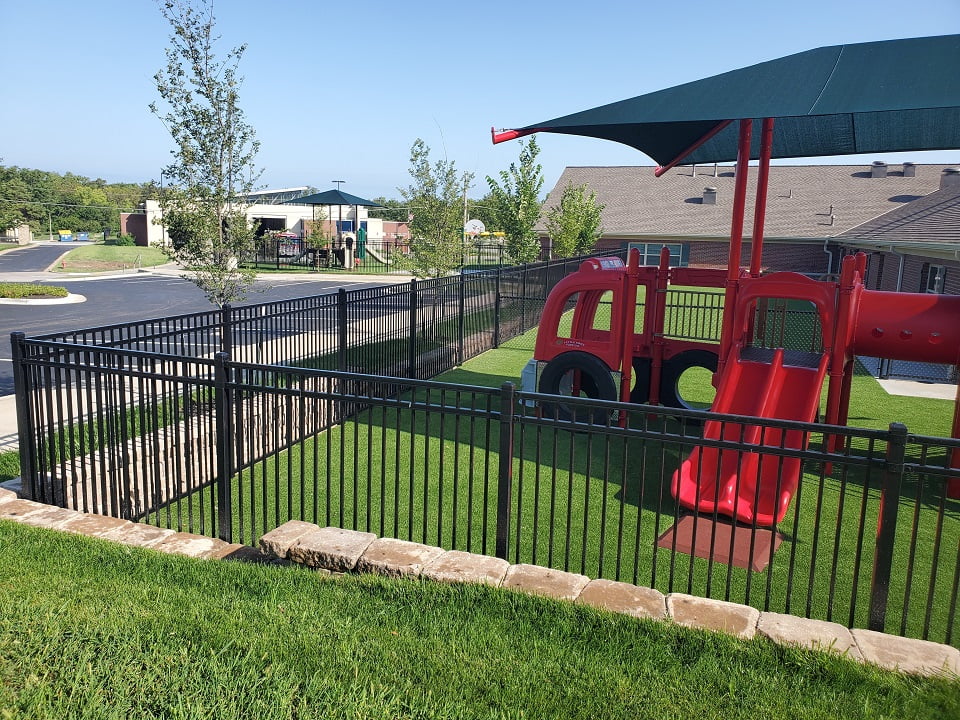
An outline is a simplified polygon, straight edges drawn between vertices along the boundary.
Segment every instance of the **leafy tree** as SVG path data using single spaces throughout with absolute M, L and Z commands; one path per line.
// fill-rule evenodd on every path
M 30 195 L 29 188 L 15 173 L 7 172 L 7 168 L 0 167 L 0 232 L 17 227 L 26 221 L 28 217 L 28 206 L 20 201 L 28 199 Z
M 372 200 L 382 207 L 376 208 L 370 208 L 368 212 L 369 217 L 374 218 L 379 218 L 390 221 L 405 222 L 408 220 L 409 212 L 406 201 L 394 199 L 388 199 L 380 195 Z
M 189 276 L 218 307 L 243 297 L 255 278 L 255 271 L 241 267 L 238 261 L 255 249 L 255 230 L 246 217 L 244 196 L 252 192 L 259 172 L 253 163 L 259 144 L 238 103 L 238 64 L 247 46 L 234 47 L 222 61 L 217 58 L 212 0 L 160 0 L 160 12 L 172 27 L 166 68 L 153 76 L 159 95 L 166 107 L 163 112 L 152 102 L 149 109 L 160 118 L 174 139 L 173 162 L 163 170 L 170 183 L 161 195 L 162 220 L 172 241 L 167 250 L 171 257 L 192 272 Z
M 399 190 L 413 217 L 410 221 L 411 253 L 405 263 L 417 277 L 442 277 L 461 265 L 463 254 L 463 193 L 473 180 L 473 174 L 466 172 L 458 175 L 454 161 L 438 160 L 432 167 L 430 163 L 430 149 L 421 139 L 417 139 L 411 148 L 410 165 L 411 185 Z
M 546 215 L 546 228 L 551 239 L 553 254 L 558 257 L 568 257 L 590 253 L 602 233 L 601 216 L 604 205 L 597 203 L 595 193 L 588 190 L 587 184 L 576 186 L 569 184 L 564 188 L 559 203 L 549 209 Z
M 488 201 L 492 207 L 492 214 L 496 224 L 506 235 L 505 249 L 510 260 L 515 263 L 525 263 L 535 261 L 540 253 L 540 242 L 534 227 L 539 218 L 542 204 L 539 197 L 544 180 L 541 165 L 535 162 L 540 149 L 532 136 L 527 143 L 520 142 L 519 166 L 512 162 L 508 170 L 500 171 L 500 183 L 488 176 L 486 180 L 490 189 Z
M 308 247 L 315 251 L 330 246 L 332 239 L 331 227 L 326 223 L 327 217 L 326 213 L 320 206 L 313 205 L 313 218 L 310 224 L 308 232 L 304 235 L 304 240 Z M 320 253 L 314 252 L 314 257 L 315 269 L 319 270 L 320 264 Z

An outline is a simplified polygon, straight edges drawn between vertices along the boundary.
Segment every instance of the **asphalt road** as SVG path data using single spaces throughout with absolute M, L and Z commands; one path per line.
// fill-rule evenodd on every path
M 22 305 L 0 304 L 0 396 L 13 393 L 13 383 L 10 332 L 24 331 L 28 336 L 179 315 L 208 310 L 213 307 L 199 289 L 189 281 L 174 276 L 145 273 L 131 273 L 120 276 L 75 280 L 62 276 L 54 276 L 41 282 L 65 286 L 69 291 L 87 297 L 85 302 L 73 304 L 43 305 Z M 384 283 L 365 281 L 360 282 L 338 277 L 296 277 L 263 275 L 243 303 L 248 304 L 328 293 L 342 287 L 353 289 L 376 286 Z M 32 282 L 38 269 L 48 267 L 64 250 L 55 246 L 36 246 L 31 248 L 0 253 L 0 271 L 4 280 L 13 281 L 15 272 L 28 272 Z
M 0 273 L 27 272 L 40 272 L 44 271 L 66 252 L 74 248 L 69 244 L 39 244 L 0 252 Z

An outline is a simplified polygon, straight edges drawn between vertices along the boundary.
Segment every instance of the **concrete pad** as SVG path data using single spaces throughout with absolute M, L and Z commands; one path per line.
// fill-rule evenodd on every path
M 657 590 L 604 579 L 594 579 L 583 588 L 576 602 L 640 618 L 664 619 L 667 615 L 665 596 Z
M 448 551 L 437 557 L 424 566 L 420 576 L 430 580 L 453 583 L 466 582 L 485 584 L 496 587 L 501 584 L 510 565 L 508 561 L 498 558 L 460 551 Z
M 154 546 L 157 551 L 199 558 L 207 558 L 221 548 L 228 544 L 222 540 L 188 533 L 178 532 Z
M 290 548 L 299 538 L 308 533 L 318 530 L 318 526 L 314 524 L 296 520 L 291 520 L 262 536 L 259 541 L 259 546 L 264 552 L 280 558 L 286 558 Z
M 105 534 L 102 538 L 126 545 L 142 547 L 152 547 L 159 544 L 174 535 L 176 531 L 139 523 L 130 523 L 129 526 L 120 527 Z
M 901 637 L 863 629 L 853 629 L 851 632 L 866 662 L 878 665 L 884 668 L 912 674 L 931 675 L 942 674 L 960 676 L 960 650 L 950 646 L 923 640 Z
M 726 633 L 742 639 L 749 639 L 754 637 L 760 614 L 758 610 L 745 605 L 675 593 L 671 593 L 666 599 L 668 612 L 674 621 L 686 627 Z
M 0 487 L 0 505 L 8 501 L 18 499 L 18 494 L 13 490 L 5 488 Z
M 532 594 L 566 600 L 575 600 L 590 580 L 587 576 L 526 564 L 518 564 L 510 567 L 507 571 L 502 587 Z
M 355 568 L 357 572 L 375 573 L 394 577 L 419 576 L 425 566 L 445 553 L 442 548 L 401 540 L 388 538 L 380 538 L 371 542 L 357 562 Z
M 762 612 L 757 627 L 757 633 L 781 645 L 795 645 L 806 648 L 828 651 L 844 654 L 853 659 L 862 661 L 863 657 L 849 629 L 837 623 L 798 617 L 779 613 Z
M 131 521 L 101 515 L 89 514 L 80 514 L 80 516 L 62 525 L 59 529 L 68 532 L 94 537 L 102 537 L 117 529 L 132 525 Z
M 292 561 L 314 568 L 320 568 L 337 572 L 345 572 L 353 570 L 360 558 L 369 546 L 376 538 L 375 534 L 330 527 L 325 527 L 303 535 L 289 549 L 288 558 Z

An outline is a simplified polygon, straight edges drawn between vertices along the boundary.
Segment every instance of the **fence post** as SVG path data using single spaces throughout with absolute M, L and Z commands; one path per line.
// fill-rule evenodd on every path
M 494 318 L 494 327 L 493 348 L 499 348 L 501 337 L 500 331 L 501 309 L 501 268 L 497 266 L 496 275 L 495 295 Z
M 417 372 L 416 361 L 417 357 L 416 348 L 417 316 L 418 288 L 417 279 L 411 279 L 410 285 L 409 326 L 408 359 L 408 376 L 413 379 L 417 379 Z
M 232 329 L 232 306 L 229 302 L 221 307 L 220 330 L 221 340 L 220 349 L 229 356 L 233 356 Z
M 232 542 L 232 504 L 231 482 L 233 471 L 232 399 L 230 395 L 230 390 L 227 386 L 228 374 L 226 363 L 229 359 L 226 353 L 220 352 L 215 355 L 215 407 L 217 467 L 216 479 L 217 489 L 219 538 L 227 542 Z
M 462 272 L 459 277 L 458 292 L 458 335 L 457 358 L 457 364 L 461 366 L 464 361 L 465 329 L 465 279 Z
M 907 427 L 901 423 L 890 423 L 885 463 L 881 479 L 881 494 L 871 588 L 868 629 L 880 632 L 884 631 L 895 540 L 895 535 L 903 475 L 907 433 Z
M 348 337 L 347 328 L 348 324 L 347 303 L 347 293 L 345 288 L 339 288 L 338 292 L 337 309 L 338 357 L 338 370 L 343 371 L 347 371 L 347 355 Z
M 499 460 L 495 556 L 502 559 L 508 560 L 510 525 L 512 502 L 514 410 L 515 406 L 515 385 L 509 381 L 502 384 L 500 393 Z
M 18 426 L 18 442 L 22 488 L 21 492 L 25 498 L 32 499 L 37 496 L 35 492 L 38 482 L 37 472 L 34 464 L 35 452 L 35 435 L 30 407 L 31 392 L 28 382 L 27 369 L 24 362 L 24 347 L 25 333 L 18 331 L 11 333 L 11 338 L 16 414 Z
M 527 283 L 527 266 L 526 264 L 522 266 L 521 275 L 521 291 L 520 295 L 521 309 L 521 323 L 520 332 L 522 333 L 528 331 L 526 313 Z

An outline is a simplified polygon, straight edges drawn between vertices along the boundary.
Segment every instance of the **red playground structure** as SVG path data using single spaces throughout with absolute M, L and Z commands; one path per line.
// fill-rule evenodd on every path
M 864 288 L 865 255 L 844 257 L 838 281 L 817 281 L 791 271 L 760 275 L 770 158 L 865 152 L 855 139 L 830 137 L 826 130 L 858 123 L 864 137 L 878 138 L 868 151 L 960 148 L 960 125 L 937 113 L 960 112 L 960 82 L 950 78 L 935 88 L 907 89 L 912 71 L 919 73 L 933 52 L 960 63 L 960 35 L 823 48 L 520 129 L 493 133 L 494 143 L 542 131 L 587 135 L 627 143 L 654 157 L 673 158 L 655 170 L 658 176 L 680 163 L 728 161 L 733 141 L 736 149 L 735 188 L 727 270 L 669 268 L 664 250 L 659 267 L 641 267 L 634 252 L 625 266 L 619 259 L 592 259 L 553 288 L 544 310 L 534 357 L 541 368 L 538 389 L 542 392 L 676 405 L 676 377 L 693 364 L 715 370 L 713 413 L 816 422 L 823 383 L 828 382 L 825 424 L 846 425 L 855 355 L 960 365 L 960 296 L 873 291 Z M 756 453 L 696 446 L 672 478 L 671 491 L 681 506 L 704 513 L 717 513 L 756 527 L 771 527 L 783 520 L 801 475 L 801 460 L 782 456 L 764 463 L 763 447 L 802 449 L 806 432 L 707 419 L 702 430 L 704 439 L 728 439 L 758 447 Z M 720 343 L 669 338 L 664 333 L 665 297 L 670 285 L 725 289 Z M 755 345 L 757 310 L 773 299 L 808 304 L 815 308 L 820 337 L 813 352 Z M 749 266 L 740 266 L 749 166 L 752 151 L 759 161 Z M 878 76 L 870 58 L 896 57 L 889 74 L 904 74 L 902 86 Z M 756 86 L 776 95 L 778 82 L 807 84 L 782 90 L 781 96 L 757 96 Z M 944 123 L 934 134 L 918 127 L 919 116 Z M 960 387 L 951 435 L 960 439 Z M 763 118 L 759 147 L 752 141 L 754 118 Z M 960 498 L 960 478 L 949 482 L 949 497 Z M 598 307 L 609 302 L 610 320 L 598 321 Z M 643 289 L 643 316 L 636 317 L 638 289 Z M 573 317 L 568 329 L 563 316 L 573 303 Z M 960 452 L 950 460 L 960 473 Z M 776 137 L 775 118 L 786 128 Z M 745 108 L 734 108 L 742 94 Z M 810 98 L 806 107 L 797 96 Z

